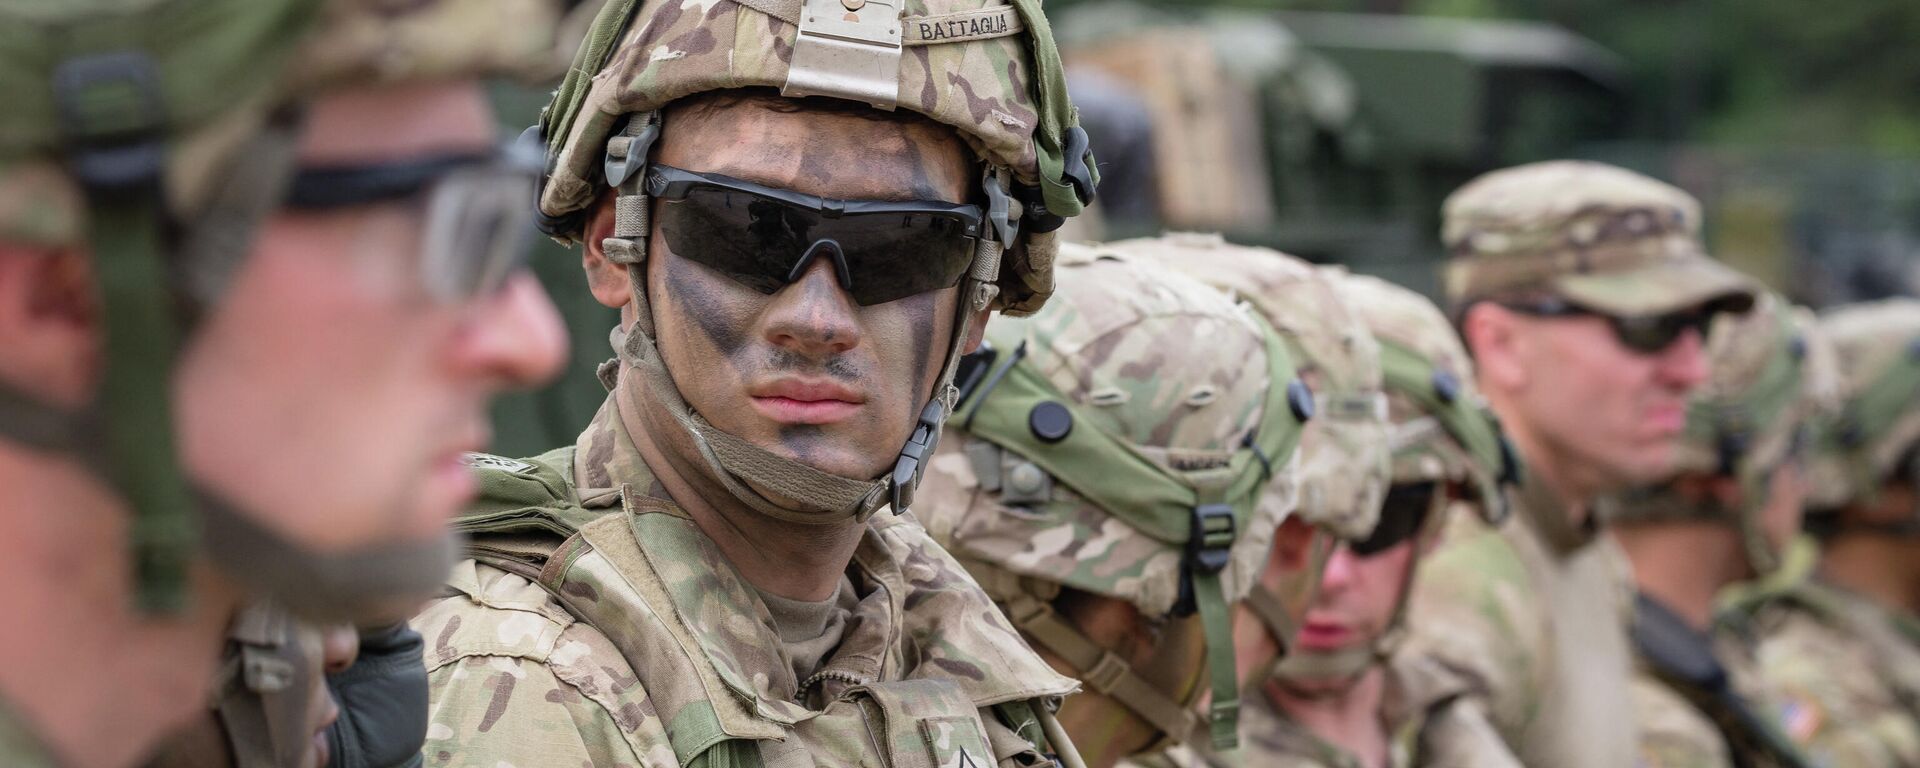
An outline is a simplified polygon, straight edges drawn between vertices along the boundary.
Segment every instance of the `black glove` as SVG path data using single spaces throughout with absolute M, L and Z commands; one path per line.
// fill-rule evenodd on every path
M 340 710 L 339 718 L 327 731 L 332 768 L 411 768 L 422 765 L 421 749 L 425 741 L 428 713 L 428 682 L 423 656 L 423 637 L 405 623 L 362 632 L 358 660 L 345 671 L 327 676 L 327 684 Z

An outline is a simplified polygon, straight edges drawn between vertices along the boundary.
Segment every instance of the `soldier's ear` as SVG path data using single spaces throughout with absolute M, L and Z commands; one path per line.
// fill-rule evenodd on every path
M 50 248 L 0 243 L 0 340 L 0 378 L 31 395 L 62 407 L 82 407 L 90 398 L 100 364 L 100 306 L 95 293 L 91 262 L 85 252 L 77 248 Z
M 612 308 L 622 308 L 632 300 L 627 266 L 609 261 L 604 253 L 603 240 L 612 235 L 614 224 L 614 203 L 616 191 L 608 189 L 595 201 L 585 227 L 582 265 L 587 277 L 590 291 L 598 302 Z

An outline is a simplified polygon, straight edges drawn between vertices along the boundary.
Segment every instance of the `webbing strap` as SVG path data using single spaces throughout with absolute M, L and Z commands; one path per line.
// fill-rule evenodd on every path
M 1231 612 L 1227 603 L 1221 572 L 1196 569 L 1192 573 L 1194 596 L 1204 633 L 1212 694 L 1209 710 L 1209 723 L 1213 747 L 1222 751 L 1238 747 L 1237 726 L 1240 703 L 1235 651 L 1232 634 Z
M 1299 627 L 1289 614 L 1280 598 L 1262 584 L 1256 581 L 1243 599 L 1243 603 L 1266 627 L 1279 648 L 1283 658 L 1291 655 L 1291 646 L 1298 632 Z
M 185 608 L 187 565 L 197 543 L 197 516 L 194 500 L 177 459 L 174 442 L 171 379 L 179 336 L 162 255 L 160 206 L 157 197 L 131 195 L 92 199 L 88 237 L 95 254 L 105 328 L 107 369 L 97 401 L 105 432 L 100 459 L 107 477 L 135 511 L 131 539 L 140 607 L 147 612 L 173 613 Z
M 1135 673 L 1126 661 L 1089 639 L 1070 623 L 1060 617 L 1051 606 L 1024 592 L 995 595 L 1005 603 L 1009 619 L 1025 634 L 1062 659 L 1081 675 L 1082 680 L 1096 691 L 1122 704 L 1160 731 L 1176 739 L 1183 739 L 1198 729 L 1200 717 Z M 975 563 L 968 563 L 970 571 Z
M 90 432 L 85 415 L 51 406 L 18 388 L 0 381 L 0 437 L 40 452 L 80 455 Z

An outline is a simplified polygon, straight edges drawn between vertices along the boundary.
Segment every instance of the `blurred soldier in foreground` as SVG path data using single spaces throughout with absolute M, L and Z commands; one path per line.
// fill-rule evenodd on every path
M 549 234 L 584 243 L 583 261 L 595 299 L 622 310 L 606 404 L 575 444 L 526 460 L 479 456 L 487 495 L 462 521 L 477 536 L 446 597 L 414 620 L 425 637 L 432 693 L 427 765 L 906 765 L 1038 765 L 1073 752 L 1050 712 L 1075 685 L 1034 654 L 958 565 L 905 513 L 955 397 L 952 382 L 960 357 L 978 344 L 990 309 L 1034 312 L 1052 291 L 1053 230 L 1092 198 L 1092 157 L 1074 120 L 1049 30 L 1033 3 L 942 3 L 935 12 L 875 0 L 694 5 L 667 0 L 606 5 L 538 128 L 549 153 L 539 212 Z
M 1268 565 L 1248 593 L 1240 611 L 1247 616 L 1235 638 L 1239 652 L 1251 658 L 1292 657 L 1296 637 L 1314 598 L 1316 586 L 1338 541 L 1365 539 L 1374 528 L 1390 474 L 1387 410 L 1382 380 L 1380 346 L 1340 293 L 1337 275 L 1272 250 L 1232 245 L 1213 235 L 1178 234 L 1113 244 L 1110 248 L 1160 260 L 1250 303 L 1268 320 L 1297 361 L 1315 413 L 1301 436 L 1297 509 L 1278 529 Z M 1277 726 L 1271 705 L 1257 689 L 1270 673 L 1264 665 L 1249 682 L 1255 693 L 1242 699 L 1242 751 Z M 1191 764 L 1232 762 L 1245 752 L 1212 750 L 1207 743 L 1195 743 L 1143 763 Z
M 1376 527 L 1364 538 L 1344 542 L 1329 559 L 1295 646 L 1247 705 L 1242 751 L 1231 762 L 1247 766 L 1473 766 L 1490 768 L 1519 765 L 1492 725 L 1480 701 L 1466 695 L 1466 686 L 1433 660 L 1397 651 L 1405 632 L 1405 607 L 1418 563 L 1435 542 L 1451 508 L 1494 519 L 1505 510 L 1500 488 L 1509 456 L 1471 380 L 1471 366 L 1446 317 L 1423 296 L 1371 277 L 1349 275 L 1340 280 L 1340 298 L 1363 318 L 1379 343 L 1392 427 L 1393 475 Z
M 1596 497 L 1663 478 L 1685 423 L 1685 399 L 1707 376 L 1701 333 L 1716 312 L 1751 305 L 1750 281 L 1706 256 L 1699 239 L 1699 206 L 1677 188 L 1617 168 L 1584 162 L 1550 162 L 1497 171 L 1461 187 L 1445 203 L 1443 239 L 1450 253 L 1446 291 L 1486 398 L 1504 425 L 1526 471 L 1510 499 L 1515 521 L 1496 530 L 1463 519 L 1421 570 L 1414 597 L 1410 648 L 1464 674 L 1523 763 L 1561 768 L 1632 765 L 1634 745 L 1629 699 L 1628 580 L 1617 551 L 1597 535 Z
M 241 601 L 268 597 L 309 621 L 375 623 L 401 619 L 443 579 L 455 547 L 445 522 L 477 490 L 460 454 L 486 441 L 485 404 L 494 391 L 545 379 L 562 355 L 553 307 L 513 258 L 526 174 L 498 163 L 480 95 L 470 82 L 312 92 L 302 111 L 281 108 L 285 71 L 317 8 L 317 3 L 207 0 L 195 3 L 99 3 L 7 9 L 0 21 L 0 87 L 12 100 L 0 127 L 0 473 L 0 514 L 9 533 L 0 562 L 0 607 L 32 622 L 0 639 L 0 763 L 128 766 L 197 713 Z M 243 666 L 259 688 L 294 691 L 283 666 Z M 311 733 L 286 733 L 287 763 L 313 759 Z M 294 705 L 325 706 L 311 695 L 285 697 Z
M 1632 633 L 1637 659 L 1633 689 L 1641 765 L 1657 768 L 1811 765 L 1777 728 L 1754 667 L 1753 627 L 1734 622 L 1714 633 L 1716 598 L 1724 598 L 1734 584 L 1777 572 L 1785 546 L 1798 533 L 1805 490 L 1803 458 L 1813 420 L 1830 406 L 1834 388 L 1832 352 L 1818 339 L 1811 315 L 1768 293 L 1745 316 L 1721 316 L 1708 339 L 1711 376 L 1689 404 L 1686 431 L 1674 458 L 1671 479 L 1625 493 L 1611 521 L 1613 534 L 1629 560 L 1637 587 Z
M 1033 318 L 996 320 L 987 331 L 992 353 L 983 359 L 926 485 L 923 508 L 929 532 L 949 547 L 1050 665 L 1084 680 L 1091 689 L 1066 700 L 1059 717 L 1090 766 L 1105 768 L 1126 757 L 1196 740 L 1221 750 L 1233 746 L 1241 682 L 1274 656 L 1235 655 L 1232 609 L 1266 565 L 1276 527 L 1292 510 L 1294 450 L 1300 439 L 1305 393 L 1299 388 L 1292 355 L 1255 312 L 1222 293 L 1139 258 L 1084 245 L 1062 249 L 1059 294 Z
M 1920 765 L 1920 630 L 1903 598 L 1920 592 L 1920 536 L 1916 536 L 1915 451 L 1920 432 L 1920 301 L 1899 299 L 1836 309 L 1820 318 L 1820 329 L 1836 350 L 1840 373 L 1838 416 L 1814 444 L 1807 528 L 1824 539 L 1825 551 L 1809 536 L 1786 548 L 1781 569 L 1739 595 L 1730 616 L 1758 638 L 1759 671 L 1780 725 L 1816 764 L 1863 767 Z

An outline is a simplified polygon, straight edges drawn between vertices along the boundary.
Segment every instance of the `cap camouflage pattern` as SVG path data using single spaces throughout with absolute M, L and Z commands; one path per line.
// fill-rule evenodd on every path
M 1100 247 L 1068 246 L 1061 252 L 1062 294 L 1030 318 L 1003 318 L 988 327 L 987 339 L 998 354 L 992 370 L 956 412 L 956 422 L 933 464 L 924 491 L 937 501 L 923 507 L 930 532 L 947 543 L 1028 636 L 1089 677 L 1095 688 L 1147 720 L 1168 740 L 1186 740 L 1201 727 L 1191 708 L 1203 687 L 1171 692 L 1152 685 L 1122 662 L 1117 672 L 1100 647 L 1050 607 L 1061 586 L 1132 602 L 1149 621 L 1198 614 L 1207 645 L 1211 738 L 1216 748 L 1230 748 L 1237 742 L 1238 680 L 1229 606 L 1246 594 L 1265 567 L 1275 531 L 1292 508 L 1293 457 L 1303 418 L 1287 395 L 1298 391 L 1292 355 L 1256 312 L 1219 291 L 1152 263 Z
M 1187 233 L 1110 243 L 1108 250 L 1153 259 L 1251 303 L 1272 325 L 1293 352 L 1315 405 L 1300 446 L 1299 516 L 1348 540 L 1364 539 L 1374 528 L 1391 471 L 1389 430 L 1379 343 L 1337 290 L 1337 279 L 1301 260 L 1273 250 L 1229 244 L 1217 235 Z
M 1444 482 L 1465 483 L 1477 493 L 1479 512 L 1495 521 L 1505 512 L 1500 483 L 1510 472 L 1511 451 L 1505 449 L 1497 425 L 1476 386 L 1471 361 L 1451 323 L 1434 303 L 1417 292 L 1375 277 L 1338 272 L 1340 293 L 1349 307 L 1360 316 L 1381 346 L 1385 386 L 1393 429 L 1393 483 Z
M 1736 311 L 1749 304 L 1756 285 L 1748 278 L 1707 256 L 1700 237 L 1700 204 L 1677 187 L 1617 167 L 1585 161 L 1551 161 L 1503 169 L 1479 177 L 1454 192 L 1444 203 L 1442 241 L 1449 254 L 1444 290 L 1452 307 L 1509 293 L 1544 290 L 1587 308 L 1623 316 L 1657 315 L 1717 301 Z
M 1897 298 L 1836 308 L 1820 316 L 1819 326 L 1834 348 L 1839 367 L 1839 414 L 1817 442 L 1812 468 L 1810 506 L 1836 508 L 1873 495 L 1893 474 L 1907 470 L 1901 465 L 1920 441 L 1920 300 Z
M 617 135 L 639 136 L 627 116 L 655 112 L 678 99 L 708 91 L 759 87 L 780 89 L 783 96 L 823 95 L 914 111 L 954 128 L 989 167 L 1012 174 L 1000 185 L 1026 206 L 1060 216 L 1075 216 L 1090 199 L 1097 176 L 1066 92 L 1059 56 L 1038 0 L 789 0 L 612 0 L 603 10 L 539 127 L 548 146 L 549 170 L 539 203 L 548 233 L 567 240 L 580 237 L 584 211 L 610 183 L 604 168 Z M 1009 254 L 1002 266 L 997 307 L 1017 312 L 1034 310 L 1052 290 L 1053 233 L 1028 227 L 1026 248 Z M 867 57 L 874 67 L 856 76 L 814 55 L 836 34 L 846 55 Z M 823 30 L 842 22 L 847 26 L 829 35 Z

